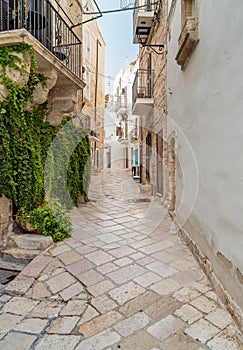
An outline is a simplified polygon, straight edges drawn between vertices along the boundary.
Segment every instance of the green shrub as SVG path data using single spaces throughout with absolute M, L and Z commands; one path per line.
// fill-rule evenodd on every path
M 40 231 L 46 236 L 51 236 L 54 242 L 60 241 L 67 237 L 69 237 L 71 232 L 72 227 L 70 218 L 66 213 L 65 208 L 57 200 L 51 204 L 51 208 L 46 202 L 42 207 L 37 208 L 30 212 L 28 220 L 32 227 L 38 231 Z

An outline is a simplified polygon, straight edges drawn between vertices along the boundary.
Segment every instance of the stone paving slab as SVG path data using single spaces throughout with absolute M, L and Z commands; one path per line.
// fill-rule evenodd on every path
M 242 350 L 242 337 L 229 314 L 223 307 L 205 275 L 180 237 L 168 233 L 174 227 L 161 204 L 155 201 L 147 202 L 136 202 L 140 198 L 148 198 L 148 193 L 139 193 L 137 185 L 129 176 L 128 172 L 108 170 L 91 178 L 90 198 L 96 200 L 69 212 L 75 228 L 72 237 L 61 242 L 54 244 L 45 252 L 33 260 L 6 288 L 0 297 L 0 349 L 7 350 L 140 350 Z M 155 224 L 158 217 L 163 219 Z
M 94 335 L 94 336 L 83 341 L 77 346 L 76 350 L 92 350 L 90 349 L 98 350 L 102 350 L 111 345 L 112 345 L 120 340 L 121 338 L 118 333 L 117 333 L 111 329 L 109 329 Z
M 47 320 L 36 318 L 31 318 L 31 317 L 23 320 L 14 327 L 13 330 L 21 332 L 37 334 L 35 333 L 42 333 L 47 327 L 49 323 L 49 320 Z
M 92 296 L 97 297 L 107 292 L 115 287 L 115 284 L 112 282 L 108 280 L 103 280 L 105 281 L 102 281 L 97 284 L 93 285 L 88 288 L 88 291 Z
M 126 337 L 145 327 L 149 322 L 151 317 L 147 316 L 144 312 L 140 312 L 118 323 L 113 327 L 118 333 L 124 337 Z
M 51 293 L 42 282 L 38 282 L 34 284 L 33 289 L 32 297 L 33 299 L 37 299 L 46 298 L 51 296 Z
M 19 275 L 14 279 L 14 280 L 10 282 L 6 288 L 4 290 L 5 293 L 12 295 L 23 295 L 27 292 L 34 282 L 36 280 L 32 277 L 30 277 Z
M 122 319 L 122 315 L 115 311 L 109 311 L 107 313 L 97 317 L 86 323 L 85 323 L 79 327 L 79 333 L 83 335 L 86 338 L 90 337 L 110 327 L 115 324 Z
M 138 312 L 141 312 L 151 305 L 152 305 L 160 299 L 160 296 L 155 293 L 151 291 L 146 291 L 146 292 L 140 295 L 135 298 L 130 300 L 122 306 L 119 308 L 119 312 L 123 314 L 128 317 L 129 316 L 134 314 Z
M 13 315 L 8 313 L 4 313 L 0 315 L 0 333 L 5 333 L 9 331 L 15 327 L 23 318 L 23 316 L 21 316 Z
M 221 331 L 220 330 L 220 329 L 216 327 L 206 320 L 204 319 L 200 319 L 200 320 L 196 322 L 189 327 L 185 330 L 185 334 L 189 335 L 191 337 L 196 340 L 201 341 L 199 342 L 205 343 L 212 338 Z
M 79 321 L 79 317 L 75 316 L 65 316 L 63 317 L 59 317 L 56 319 L 52 321 L 50 326 L 47 330 L 47 333 L 52 334 L 70 334 L 78 322 Z
M 139 295 L 145 292 L 145 289 L 142 287 L 138 285 L 137 286 L 134 282 L 130 282 L 128 283 L 123 285 L 123 286 L 116 288 L 109 292 L 109 294 L 118 304 L 122 305 L 125 303 L 129 300 L 133 299 Z
M 29 299 L 22 297 L 14 297 L 5 304 L 2 309 L 4 312 L 9 313 L 20 315 L 27 315 L 33 308 L 37 306 L 39 302 Z
M 87 305 L 86 300 L 69 300 L 67 304 L 61 309 L 60 314 L 62 316 L 81 316 L 87 308 Z
M 20 275 L 32 277 L 37 278 L 44 269 L 52 259 L 48 256 L 46 256 L 40 255 L 42 256 L 38 256 L 31 261 L 21 272 Z
M 135 264 L 133 264 L 119 269 L 115 271 L 108 274 L 107 277 L 111 279 L 114 283 L 118 284 L 122 284 L 126 282 L 135 278 L 135 277 L 143 275 L 145 272 L 146 274 L 146 270 L 140 266 Z
M 144 330 L 140 330 L 127 337 L 121 339 L 119 342 L 112 346 L 106 349 L 107 350 L 115 350 L 119 349 L 124 350 L 132 349 L 136 350 L 140 349 L 147 350 L 158 350 L 162 349 L 160 341 L 159 341 Z
M 61 274 L 48 280 L 47 283 L 47 284 L 50 289 L 52 293 L 56 293 L 75 283 L 76 281 L 71 275 L 66 272 L 65 272 Z
M 0 340 L 0 348 L 4 350 L 4 349 L 8 350 L 7 349 L 11 350 L 30 349 L 32 345 L 37 339 L 38 338 L 34 335 L 32 335 L 16 332 L 9 332 L 4 338 Z
M 50 335 L 48 336 L 44 336 L 38 343 L 35 347 L 34 349 L 37 350 L 58 350 L 74 350 L 77 345 L 80 341 L 82 337 L 71 335 Z
M 161 341 L 165 340 L 166 339 L 171 335 L 175 334 L 178 331 L 182 329 L 185 325 L 182 321 L 175 317 L 171 315 L 170 315 L 157 322 L 148 328 L 148 332 L 157 339 Z
M 29 316 L 38 318 L 47 319 L 56 318 L 61 310 L 64 306 L 63 304 L 55 301 L 41 301 L 29 314 Z
M 77 282 L 73 284 L 60 292 L 60 295 L 64 301 L 66 301 L 70 300 L 70 299 L 84 291 L 84 287 L 79 283 Z

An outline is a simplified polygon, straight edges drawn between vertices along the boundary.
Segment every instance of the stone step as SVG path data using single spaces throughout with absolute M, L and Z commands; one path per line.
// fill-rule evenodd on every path
M 44 236 L 39 234 L 14 234 L 10 236 L 9 246 L 14 247 L 21 249 L 34 250 L 46 250 L 53 242 L 52 238 L 48 236 Z
M 34 249 L 27 249 L 13 248 L 9 248 L 11 249 L 7 249 L 1 252 L 4 253 L 2 254 L 8 255 L 14 258 L 19 259 L 33 259 L 37 256 L 41 254 L 42 250 Z
M 32 260 L 30 259 L 17 259 L 9 255 L 6 255 L 2 258 L 0 258 L 0 271 L 1 269 L 17 271 L 22 271 L 25 266 Z

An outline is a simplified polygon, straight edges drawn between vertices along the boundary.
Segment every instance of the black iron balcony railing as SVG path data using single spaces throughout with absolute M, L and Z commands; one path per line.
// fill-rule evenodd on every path
M 156 5 L 158 1 L 154 0 L 136 0 L 134 5 L 135 9 L 136 7 L 138 8 L 134 10 L 136 11 L 154 11 L 156 7 Z
M 153 98 L 154 94 L 154 70 L 138 69 L 136 73 L 135 79 L 133 85 L 133 107 L 138 97 L 139 98 Z
M 31 34 L 64 64 L 70 70 L 81 79 L 81 46 L 82 44 L 78 37 L 59 13 L 62 8 L 58 5 L 58 10 L 47 0 L 0 0 L 0 31 L 9 31 L 24 28 Z
M 114 112 L 118 112 L 121 109 L 128 109 L 129 107 L 127 96 L 123 95 L 119 96 L 116 96 L 113 101 L 112 103 L 113 105 L 113 110 Z
M 118 96 L 117 99 L 116 103 L 117 105 L 117 109 L 119 110 L 120 108 L 124 109 L 128 108 L 128 103 L 127 96 L 125 95 L 120 95 L 122 96 Z
M 117 101 L 118 103 L 118 107 L 123 108 L 127 108 L 128 106 L 127 96 L 123 95 L 125 96 L 121 95 L 123 96 L 119 96 Z
M 156 0 L 136 0 L 134 5 L 135 9 L 133 13 L 133 22 L 135 25 L 137 17 L 139 12 L 155 12 L 156 8 L 156 4 L 157 4 Z

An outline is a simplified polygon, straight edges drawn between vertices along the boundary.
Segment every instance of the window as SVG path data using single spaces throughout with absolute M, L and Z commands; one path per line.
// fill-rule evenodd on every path
M 195 49 L 197 44 L 199 40 L 199 0 L 181 0 L 181 32 L 180 36 L 178 40 L 178 51 L 176 56 L 176 60 L 179 65 L 181 65 L 181 69 L 184 70 L 190 57 Z
M 90 72 L 86 70 L 85 75 L 85 81 L 86 85 L 84 89 L 84 95 L 86 99 L 90 100 Z
M 186 20 L 189 17 L 195 17 L 196 15 L 196 0 L 182 0 L 182 4 L 181 19 L 181 24 L 182 28 L 184 27 Z
M 138 120 L 136 117 L 135 122 L 135 128 L 134 137 L 137 138 L 138 138 Z
M 125 124 L 125 139 L 128 139 L 128 123 L 126 119 Z
M 85 36 L 86 52 L 86 58 L 89 63 L 91 63 L 91 34 L 89 29 L 87 28 L 86 28 L 85 32 Z

